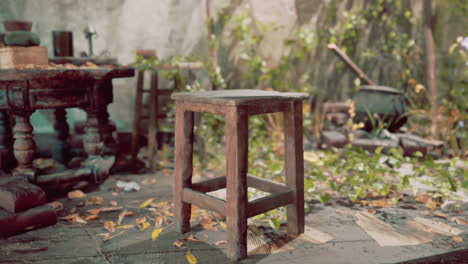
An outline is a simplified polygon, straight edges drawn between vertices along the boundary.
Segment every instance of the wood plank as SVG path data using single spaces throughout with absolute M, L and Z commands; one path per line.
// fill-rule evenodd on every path
M 0 69 L 11 69 L 19 67 L 23 67 L 30 64 L 37 66 L 42 65 L 48 65 L 48 60 L 47 47 L 35 46 L 33 47 L 0 47 Z
M 203 103 L 189 102 L 191 103 L 187 104 L 187 110 L 194 112 L 208 113 L 213 114 L 226 115 L 227 111 L 227 108 L 222 106 L 213 107 L 213 105 Z M 172 98 L 175 93 L 174 92 L 171 96 L 171 98 Z
M 174 158 L 175 162 L 174 169 L 174 204 L 176 228 L 182 233 L 190 231 L 190 223 L 191 205 L 183 201 L 183 189 L 187 187 L 191 188 L 192 181 L 193 161 L 192 157 L 193 153 L 193 142 L 194 112 L 186 111 L 185 104 L 181 102 L 176 102 L 176 118 L 175 147 L 175 151 Z
M 195 190 L 199 192 L 205 193 L 218 190 L 221 189 L 226 188 L 226 178 L 225 176 L 221 176 L 213 179 L 211 179 L 196 183 L 193 183 L 192 188 L 194 190 Z
M 279 112 L 284 112 L 288 110 L 289 108 L 289 102 L 272 102 L 270 103 L 265 103 L 254 105 L 249 105 L 248 110 L 248 114 L 251 115 L 263 114 Z
M 227 256 L 232 260 L 242 259 L 247 257 L 247 207 L 248 203 L 247 192 L 247 176 L 248 140 L 248 116 L 246 107 L 225 107 L 229 110 L 226 116 L 226 156 L 227 178 L 227 231 Z
M 428 242 L 432 240 L 431 236 L 425 235 L 417 231 L 409 232 L 409 228 L 405 228 L 407 232 L 406 234 L 402 234 L 386 223 L 374 216 L 366 212 L 360 212 L 355 215 L 357 218 L 356 224 L 357 224 L 370 236 L 381 246 L 398 246 L 417 245 L 422 244 Z
M 278 192 L 282 192 L 290 190 L 285 184 L 279 183 L 271 180 L 258 177 L 248 174 L 247 177 L 247 185 L 265 192 L 271 193 Z
M 298 235 L 304 232 L 305 219 L 304 206 L 304 171 L 303 148 L 302 110 L 302 101 L 292 101 L 290 104 L 290 110 L 284 113 L 285 154 L 285 163 L 286 185 L 294 191 L 294 198 L 293 203 L 287 206 L 287 225 L 288 233 L 292 235 Z
M 316 244 L 321 244 L 325 243 L 334 239 L 332 236 L 317 229 L 311 227 L 305 226 L 305 232 L 299 236 L 300 239 Z
M 444 235 L 449 236 L 456 236 L 462 233 L 464 231 L 441 222 L 435 221 L 420 217 L 416 217 L 412 220 L 420 225 L 419 226 L 422 230 L 436 234 Z
M 226 215 L 226 203 L 224 200 L 193 190 L 189 188 L 184 188 L 183 193 L 183 201 L 197 206 L 201 208 L 204 208 L 218 213 L 224 216 Z
M 257 199 L 248 203 L 248 211 L 247 216 L 250 217 L 260 214 L 291 203 L 294 201 L 294 195 L 293 191 L 289 190 L 287 191 L 281 192 Z

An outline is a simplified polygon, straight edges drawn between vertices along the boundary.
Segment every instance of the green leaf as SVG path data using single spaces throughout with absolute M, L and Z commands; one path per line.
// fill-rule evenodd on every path
M 375 149 L 375 154 L 381 154 L 383 149 L 385 148 L 382 146 L 380 146 Z
M 366 196 L 367 192 L 367 186 L 365 185 L 361 185 L 358 189 L 356 193 L 360 198 L 364 198 Z
M 463 188 L 468 189 L 468 180 L 464 180 L 466 181 L 463 181 L 462 186 Z
M 326 203 L 333 197 L 328 193 L 324 193 L 322 194 L 321 194 L 319 198 L 320 198 L 320 202 L 322 203 Z
M 269 219 L 269 223 L 270 227 L 271 227 L 276 230 L 278 230 L 281 224 L 281 219 L 277 218 L 273 218 L 273 217 Z

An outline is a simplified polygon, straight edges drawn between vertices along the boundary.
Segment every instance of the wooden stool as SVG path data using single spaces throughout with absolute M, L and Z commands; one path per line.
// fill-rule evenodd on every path
M 298 235 L 304 232 L 304 203 L 302 105 L 302 100 L 307 99 L 309 95 L 302 93 L 283 93 L 271 91 L 255 90 L 225 90 L 219 91 L 180 93 L 173 93 L 171 97 L 176 101 L 175 163 L 174 205 L 175 209 L 176 226 L 181 233 L 190 231 L 191 204 L 214 211 L 227 217 L 227 256 L 233 260 L 247 258 L 247 218 L 269 211 L 278 207 L 287 205 L 287 225 L 288 233 Z M 248 160 L 248 116 L 258 114 L 272 113 L 275 112 L 284 112 L 285 159 L 286 185 L 247 174 Z M 221 177 L 192 184 L 193 156 L 193 136 L 194 112 L 199 112 L 224 115 L 226 119 L 226 159 L 227 177 Z M 247 190 L 248 186 L 270 193 L 272 195 L 249 202 L 247 198 Z M 204 194 L 227 187 L 227 196 L 226 201 Z

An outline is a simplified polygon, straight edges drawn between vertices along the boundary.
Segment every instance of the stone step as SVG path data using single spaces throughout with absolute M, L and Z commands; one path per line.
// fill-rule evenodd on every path
M 29 209 L 33 207 L 42 205 L 46 203 L 46 195 L 44 191 L 39 187 L 35 185 L 29 183 L 23 180 L 17 179 L 19 180 L 13 180 L 6 183 L 0 185 L 0 208 L 2 208 L 6 211 L 12 213 L 17 213 Z
M 34 228 L 46 226 L 53 225 L 57 223 L 57 216 L 54 208 L 49 205 L 43 205 L 41 206 L 35 207 L 19 213 L 12 213 L 2 209 L 0 209 L 0 236 L 10 235 Z

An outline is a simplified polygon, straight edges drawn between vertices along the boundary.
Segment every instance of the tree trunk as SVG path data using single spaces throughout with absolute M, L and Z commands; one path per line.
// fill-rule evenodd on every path
M 429 100 L 431 103 L 431 126 L 430 130 L 432 138 L 439 139 L 438 120 L 438 108 L 439 104 L 438 99 L 438 90 L 436 80 L 436 67 L 435 63 L 436 57 L 434 43 L 433 33 L 432 4 L 432 0 L 424 0 L 423 16 L 425 21 L 424 26 L 424 30 L 426 46 L 426 60 L 427 82 L 429 93 Z

